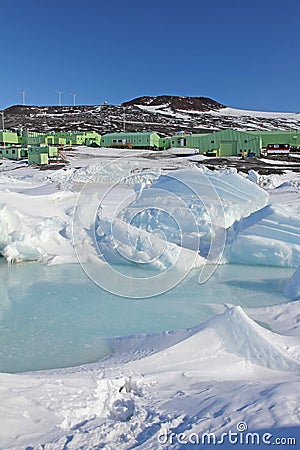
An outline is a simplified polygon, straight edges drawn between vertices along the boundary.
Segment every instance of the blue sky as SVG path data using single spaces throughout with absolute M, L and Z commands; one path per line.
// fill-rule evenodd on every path
M 210 97 L 229 106 L 246 109 L 300 112 L 299 83 L 300 63 L 299 52 L 300 32 L 299 28 L 300 0 L 150 0 L 2 0 L 1 5 L 1 61 L 0 108 L 22 103 L 21 91 L 26 90 L 26 104 L 58 104 L 57 90 L 62 91 L 62 104 L 72 104 L 72 93 L 77 92 L 76 103 L 81 104 L 102 104 L 105 100 L 112 104 L 117 104 L 142 95 L 178 95 Z

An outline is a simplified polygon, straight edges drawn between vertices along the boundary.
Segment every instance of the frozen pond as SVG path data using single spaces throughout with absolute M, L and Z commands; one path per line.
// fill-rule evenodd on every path
M 94 361 L 109 354 L 110 350 L 104 338 L 109 337 L 190 327 L 196 325 L 222 310 L 222 304 L 227 303 L 250 307 L 278 304 L 286 301 L 281 292 L 294 270 L 281 268 L 233 265 L 220 266 L 210 280 L 202 285 L 198 285 L 198 272 L 194 271 L 189 278 L 172 290 L 156 297 L 139 300 L 122 298 L 108 293 L 97 286 L 87 277 L 79 265 L 64 265 L 48 267 L 38 263 L 25 263 L 9 267 L 1 260 L 0 267 L 1 290 L 0 295 L 0 372 L 14 372 L 72 366 Z

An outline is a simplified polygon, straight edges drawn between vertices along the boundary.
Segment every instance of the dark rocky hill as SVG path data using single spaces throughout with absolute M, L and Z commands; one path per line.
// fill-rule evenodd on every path
M 268 113 L 248 111 L 241 111 L 229 108 L 209 98 L 203 97 L 162 96 L 154 97 L 144 96 L 124 103 L 120 105 L 70 106 L 27 106 L 15 105 L 4 110 L 5 128 L 12 130 L 21 128 L 39 132 L 60 131 L 74 131 L 93 130 L 103 134 L 110 132 L 129 131 L 156 131 L 162 136 L 171 135 L 180 130 L 196 133 L 205 133 L 227 128 L 232 128 L 244 130 L 265 130 L 280 129 L 287 130 L 300 127 L 300 114 L 290 113 Z
M 140 105 L 153 107 L 158 106 L 164 108 L 169 108 L 174 111 L 178 110 L 189 111 L 202 111 L 200 112 L 218 110 L 225 107 L 225 106 L 209 98 L 205 97 L 193 97 L 173 96 L 169 96 L 165 95 L 155 97 L 145 96 L 137 98 L 122 104 L 124 106 L 136 106 Z

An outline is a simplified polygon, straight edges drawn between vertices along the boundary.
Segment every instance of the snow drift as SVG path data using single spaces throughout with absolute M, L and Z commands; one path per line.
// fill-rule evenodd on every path
M 290 343 L 294 342 L 293 338 L 281 336 L 263 328 L 248 317 L 240 306 L 228 307 L 225 312 L 214 317 L 202 325 L 194 328 L 194 334 L 169 348 L 143 359 L 142 367 L 143 373 L 153 373 L 159 371 L 169 372 L 176 371 L 198 371 L 198 376 L 211 377 L 219 379 L 248 377 L 254 372 L 258 366 L 277 371 L 300 371 L 300 355 L 292 350 Z M 132 368 L 140 365 L 138 361 L 128 365 Z M 226 373 L 229 365 L 231 370 Z

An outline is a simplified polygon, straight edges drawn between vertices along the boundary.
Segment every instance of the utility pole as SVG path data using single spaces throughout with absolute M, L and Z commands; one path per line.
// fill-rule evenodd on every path
M 123 123 L 123 131 L 125 134 L 126 130 L 126 110 L 124 106 L 124 110 Z

